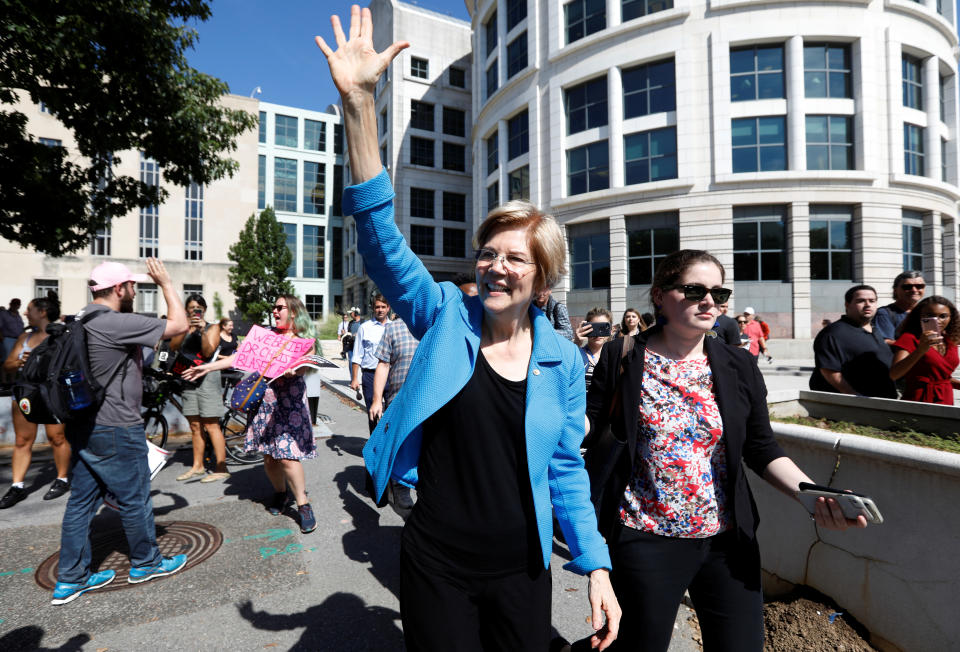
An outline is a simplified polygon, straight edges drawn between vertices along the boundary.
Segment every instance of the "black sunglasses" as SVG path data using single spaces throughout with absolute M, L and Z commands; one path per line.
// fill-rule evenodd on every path
M 708 288 L 702 285 L 688 284 L 676 284 L 661 288 L 665 291 L 677 289 L 682 291 L 686 300 L 697 302 L 702 301 L 706 296 L 708 292 L 711 295 L 715 303 L 720 304 L 727 302 L 732 294 L 732 290 L 727 288 Z

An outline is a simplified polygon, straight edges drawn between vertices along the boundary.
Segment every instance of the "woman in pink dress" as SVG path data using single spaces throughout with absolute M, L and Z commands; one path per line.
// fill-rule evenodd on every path
M 954 405 L 954 388 L 960 388 L 960 380 L 951 377 L 960 362 L 957 349 L 960 342 L 960 319 L 955 305 L 944 297 L 935 295 L 924 299 L 912 309 L 899 329 L 899 335 L 893 345 L 894 355 L 890 376 L 895 380 L 903 378 L 905 382 L 904 400 L 950 405 Z

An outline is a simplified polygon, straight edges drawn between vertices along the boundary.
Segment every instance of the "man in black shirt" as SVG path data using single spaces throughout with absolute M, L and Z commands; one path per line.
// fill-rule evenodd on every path
M 733 346 L 740 347 L 740 333 L 737 321 L 727 315 L 728 307 L 728 303 L 718 304 L 720 312 L 712 329 L 717 334 L 718 338 Z
M 815 366 L 809 385 L 811 390 L 887 398 L 897 398 L 896 390 L 889 374 L 892 357 L 891 349 L 871 324 L 877 305 L 877 293 L 873 287 L 864 284 L 850 288 L 845 294 L 845 315 L 821 330 L 814 341 Z

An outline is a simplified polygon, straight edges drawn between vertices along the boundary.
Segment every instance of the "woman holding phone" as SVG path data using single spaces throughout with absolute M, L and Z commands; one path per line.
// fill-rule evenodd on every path
M 890 375 L 893 380 L 904 379 L 905 389 L 902 398 L 906 400 L 947 405 L 954 405 L 954 388 L 960 388 L 960 380 L 951 377 L 960 362 L 958 347 L 960 340 L 960 322 L 955 305 L 944 297 L 934 295 L 919 302 L 910 312 L 899 329 L 900 334 L 893 344 L 894 354 Z
M 587 390 L 589 389 L 594 369 L 603 346 L 610 338 L 611 333 L 612 315 L 607 309 L 596 307 L 588 312 L 584 320 L 577 329 L 576 334 L 580 341 L 586 339 L 586 343 L 581 347 L 580 351 L 584 361 L 584 369 Z

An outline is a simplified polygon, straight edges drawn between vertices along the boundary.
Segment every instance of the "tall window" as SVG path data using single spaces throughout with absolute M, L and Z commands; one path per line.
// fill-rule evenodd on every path
M 939 76 L 939 117 L 941 122 L 946 122 L 946 110 L 947 88 L 947 80 L 944 76 Z
M 140 258 L 153 257 L 158 257 L 159 234 L 158 209 L 157 205 L 139 208 L 139 254 Z M 143 152 L 140 152 L 140 181 L 148 185 L 156 186 L 159 182 L 159 167 L 156 161 L 145 156 Z
M 411 100 L 411 114 L 410 127 L 430 131 L 434 131 L 434 104 L 423 102 L 416 100 Z
M 111 250 L 112 230 L 109 222 L 105 227 L 96 230 L 91 240 L 91 254 L 95 256 L 111 256 Z
M 34 298 L 46 298 L 50 292 L 54 292 L 60 297 L 59 282 L 57 279 L 35 279 L 34 284 Z
M 450 107 L 443 107 L 442 119 L 443 121 L 442 130 L 445 135 L 461 137 L 465 136 L 465 113 L 463 110 Z
M 297 161 L 293 159 L 277 158 L 275 160 L 274 181 L 274 209 L 281 211 L 296 212 L 297 208 Z
M 805 96 L 812 98 L 852 98 L 851 69 L 850 47 L 846 45 L 836 44 L 804 44 L 804 74 Z
M 731 102 L 785 97 L 784 70 L 784 54 L 782 44 L 730 49 L 730 70 Z
M 852 262 L 852 239 L 851 235 L 852 211 L 848 206 L 811 205 L 810 210 L 810 256 L 812 280 L 853 280 Z
M 304 120 L 304 149 L 315 151 L 326 151 L 326 123 L 322 121 L 318 121 L 307 119 Z
M 631 134 L 624 137 L 625 183 L 629 185 L 665 179 L 677 178 L 676 126 L 666 128 Z
M 592 128 L 606 125 L 608 120 L 607 115 L 607 79 L 605 76 L 564 90 L 567 128 L 567 135 L 577 133 Z
M 495 10 L 485 24 L 485 39 L 486 55 L 488 56 L 496 49 L 498 42 L 497 12 Z
M 285 237 L 285 243 L 291 254 L 291 261 L 286 273 L 287 277 L 296 277 L 298 265 L 297 256 L 297 225 L 290 223 L 281 223 Z
M 333 172 L 333 186 L 332 209 L 332 215 L 342 215 L 342 206 L 341 208 L 343 189 L 343 165 L 334 165 Z
M 338 227 L 333 227 L 332 270 L 331 276 L 333 280 L 341 280 L 343 277 L 343 255 L 344 251 L 343 240 L 343 227 Z
M 499 167 L 498 150 L 498 133 L 496 130 L 492 135 L 485 140 L 486 146 L 487 165 L 486 172 L 489 175 Z
M 434 203 L 434 191 L 429 189 L 410 187 L 410 213 L 411 217 L 429 218 L 435 218 Z
M 429 79 L 429 64 L 427 59 L 411 56 L 411 68 L 410 72 L 413 77 L 424 79 Z
M 904 172 L 908 174 L 921 176 L 925 176 L 924 133 L 924 128 L 907 123 L 903 123 L 904 141 Z
M 157 286 L 152 283 L 138 283 L 136 286 L 136 312 L 142 314 L 155 316 L 159 314 L 159 296 Z
M 311 319 L 316 320 L 322 319 L 323 311 L 323 295 L 306 294 L 305 297 L 304 306 L 309 314 Z
M 257 206 L 259 210 L 265 208 L 266 168 L 266 155 L 258 155 L 258 199 Z
M 525 110 L 508 120 L 508 161 L 529 152 L 529 118 L 528 111 Z
M 203 185 L 192 183 L 186 189 L 185 209 L 184 260 L 203 261 Z
M 434 167 L 434 142 L 433 140 L 416 137 L 410 137 L 410 164 Z
M 902 87 L 903 105 L 907 107 L 919 110 L 923 110 L 923 87 L 922 64 L 921 60 L 915 57 L 903 53 L 902 58 Z
M 487 212 L 491 211 L 499 205 L 499 182 L 495 181 L 494 183 L 487 187 Z
M 923 270 L 923 258 L 922 239 L 923 217 L 922 213 L 912 210 L 902 209 L 902 235 L 903 271 Z
M 528 59 L 527 44 L 527 33 L 525 30 L 511 42 L 507 45 L 507 79 L 511 78 L 522 70 L 527 66 Z
M 411 240 L 410 244 L 411 250 L 418 255 L 434 256 L 434 227 L 418 225 L 410 225 Z
M 572 290 L 610 288 L 610 257 L 609 234 L 607 221 L 578 225 L 570 225 L 567 230 L 570 247 Z
M 443 208 L 442 219 L 450 221 L 460 221 L 462 222 L 466 220 L 466 195 L 461 193 L 449 192 L 444 191 L 442 196 Z
M 847 170 L 854 169 L 854 156 L 852 118 L 847 116 L 815 116 L 807 115 L 806 120 L 806 140 L 807 170 Z
M 466 258 L 466 233 L 463 229 L 443 228 L 443 257 Z
M 343 153 L 343 137 L 344 133 L 342 124 L 333 124 L 334 140 L 334 155 L 340 155 Z
M 527 17 L 527 0 L 506 0 L 506 5 L 507 17 L 506 28 L 508 32 L 525 18 Z
M 298 147 L 298 119 L 293 116 L 277 115 L 275 117 L 275 144 L 279 146 L 294 147 Z
M 495 59 L 487 69 L 486 72 L 485 98 L 489 99 L 494 94 L 498 88 L 498 81 L 499 77 L 498 70 L 498 61 Z
M 679 235 L 676 212 L 629 217 L 625 220 L 627 229 L 629 285 L 648 285 L 652 282 L 654 271 L 661 260 L 667 255 L 679 250 Z
M 388 128 L 388 117 L 387 108 L 385 107 L 380 113 L 378 117 L 379 135 L 382 136 L 387 134 Z
M 325 278 L 325 257 L 324 246 L 325 230 L 324 226 L 314 225 L 303 225 L 303 278 Z
M 946 138 L 940 138 L 941 164 L 941 181 L 948 182 L 948 160 L 949 152 Z
M 768 117 L 732 119 L 732 147 L 733 173 L 781 170 L 787 170 L 787 154 L 785 120 L 784 116 L 768 116 Z
M 304 161 L 303 194 L 303 212 L 308 214 L 325 215 L 325 164 L 316 162 Z
M 622 80 L 624 100 L 624 118 L 630 118 L 675 110 L 675 72 L 673 59 L 669 59 L 622 70 Z
M 267 113 L 263 111 L 259 111 L 259 128 L 258 143 L 266 143 L 267 139 Z
M 567 43 L 572 43 L 589 35 L 604 29 L 606 25 L 606 5 L 605 0 L 574 0 L 564 6 Z
M 456 67 L 449 67 L 449 76 L 448 78 L 450 86 L 458 88 L 466 88 L 466 72 L 464 68 Z
M 609 168 L 608 145 L 607 141 L 603 140 L 576 148 L 567 151 L 568 181 L 568 195 L 572 195 L 609 188 Z
M 512 171 L 508 175 L 508 182 L 509 186 L 508 191 L 510 200 L 519 199 L 530 199 L 530 189 L 529 166 L 524 166 Z
M 734 263 L 734 278 L 738 281 L 786 281 L 785 222 L 786 211 L 784 206 L 749 206 L 734 208 L 733 233 Z
M 445 170 L 465 172 L 465 145 L 459 144 L 444 141 L 442 145 L 442 156 L 443 154 L 442 166 Z
M 185 305 L 189 296 L 194 294 L 203 296 L 203 284 L 183 284 L 183 290 L 182 297 Z
M 673 0 L 623 0 L 621 7 L 622 15 L 622 21 L 627 21 L 632 19 L 668 9 L 673 8 Z

